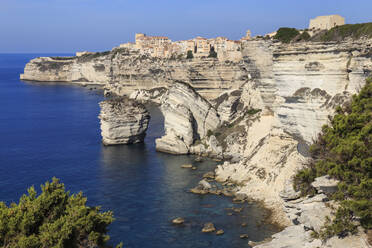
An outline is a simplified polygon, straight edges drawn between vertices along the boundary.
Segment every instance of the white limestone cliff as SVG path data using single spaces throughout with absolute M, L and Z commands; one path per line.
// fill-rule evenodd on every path
M 165 122 L 164 124 L 165 132 L 164 136 L 156 140 L 156 149 L 159 151 L 178 154 L 186 154 L 190 153 L 190 149 L 195 140 L 200 140 L 207 136 L 208 131 L 214 131 L 220 124 L 220 120 L 216 110 L 212 106 L 209 102 L 199 95 L 191 86 L 186 83 L 180 82 L 175 82 L 169 89 L 167 93 L 163 96 L 161 104 L 161 110 L 164 116 Z
M 111 99 L 100 102 L 101 111 L 99 117 L 101 125 L 101 129 L 102 141 L 104 145 L 108 145 L 129 144 L 143 142 L 150 119 L 149 113 L 143 105 L 133 100 L 122 97 L 121 98 Z

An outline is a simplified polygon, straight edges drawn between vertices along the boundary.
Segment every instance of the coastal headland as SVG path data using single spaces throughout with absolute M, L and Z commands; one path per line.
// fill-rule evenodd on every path
M 271 220 L 286 227 L 283 231 L 273 236 L 271 241 L 255 246 L 261 248 L 274 247 L 369 247 L 365 233 L 361 231 L 357 234 L 342 239 L 334 237 L 324 242 L 310 234 L 314 231 L 319 231 L 326 220 L 333 212 L 329 206 L 333 204 L 323 190 L 331 183 L 326 179 L 322 180 L 315 195 L 303 197 L 293 189 L 293 176 L 310 162 L 309 147 L 318 136 L 324 125 L 329 123 L 337 108 L 350 102 L 352 95 L 360 92 L 372 70 L 372 36 L 368 34 L 357 37 L 352 34 L 346 37 L 333 34 L 344 24 L 342 19 L 332 16 L 311 21 L 309 29 L 299 30 L 287 43 L 274 33 L 263 36 L 251 37 L 249 31 L 240 41 L 231 41 L 225 38 L 205 39 L 200 37 L 187 41 L 172 42 L 166 37 L 151 37 L 137 33 L 135 43 L 127 43 L 114 48 L 110 51 L 97 53 L 84 52 L 72 57 L 44 57 L 31 60 L 26 66 L 20 79 L 49 82 L 67 82 L 75 84 L 98 84 L 104 88 L 106 96 L 127 96 L 136 101 L 158 104 L 164 116 L 165 135 L 156 141 L 157 150 L 174 154 L 191 154 L 210 157 L 221 161 L 214 172 L 214 179 L 223 184 L 231 183 L 235 185 L 232 191 L 237 200 L 251 199 L 261 201 L 274 212 Z M 202 183 L 197 192 L 216 193 Z M 329 20 L 337 20 L 332 26 Z

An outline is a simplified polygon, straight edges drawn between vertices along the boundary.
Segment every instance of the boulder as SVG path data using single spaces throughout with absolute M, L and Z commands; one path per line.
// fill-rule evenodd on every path
M 214 179 L 215 177 L 215 173 L 212 171 L 208 172 L 203 175 L 203 178 L 210 179 Z
M 315 178 L 314 182 L 311 185 L 315 188 L 316 188 L 318 192 L 322 193 L 329 194 L 335 193 L 338 189 L 338 185 L 339 181 L 330 177 L 329 175 L 326 175 L 321 177 Z
M 185 221 L 185 219 L 180 217 L 173 219 L 172 222 L 174 224 L 179 225 L 184 223 Z
M 297 199 L 301 196 L 301 192 L 298 191 L 296 192 L 293 187 L 293 181 L 288 179 L 284 186 L 284 188 L 283 190 L 279 192 L 279 195 L 283 200 L 288 201 Z
M 214 232 L 216 230 L 214 224 L 210 222 L 209 223 L 205 223 L 203 229 L 202 227 L 202 231 L 203 233 L 207 233 Z
M 208 190 L 212 188 L 211 184 L 205 180 L 204 179 L 199 182 L 199 186 L 206 190 Z
M 332 212 L 330 208 L 325 205 L 324 201 L 328 198 L 322 194 L 309 199 L 304 201 L 296 206 L 299 211 L 300 216 L 296 219 L 307 228 L 319 232 L 324 225 L 327 217 L 332 217 Z
M 143 142 L 148 126 L 150 120 L 150 116 L 144 105 L 125 97 L 121 97 L 119 98 L 111 99 L 100 102 L 101 111 L 99 115 L 102 139 L 103 145 L 110 145 L 127 144 Z

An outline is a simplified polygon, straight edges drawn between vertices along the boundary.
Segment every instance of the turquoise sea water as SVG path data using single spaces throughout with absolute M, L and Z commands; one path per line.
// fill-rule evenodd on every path
M 249 247 L 247 240 L 260 241 L 276 231 L 275 227 L 261 223 L 264 213 L 256 204 L 234 205 L 229 198 L 210 195 L 201 196 L 188 193 L 189 189 L 195 186 L 205 172 L 212 170 L 217 163 L 210 161 L 195 164 L 193 156 L 175 156 L 156 152 L 154 140 L 163 134 L 163 119 L 158 109 L 149 107 L 152 117 L 145 143 L 127 146 L 104 147 L 101 143 L 98 115 L 99 111 L 98 103 L 103 99 L 102 94 L 82 87 L 63 84 L 21 82 L 18 75 L 23 72 L 24 65 L 31 59 L 41 55 L 35 54 L 0 54 L 0 200 L 9 203 L 18 199 L 32 184 L 37 187 L 54 176 L 59 178 L 72 193 L 83 191 L 88 198 L 88 205 L 101 205 L 103 210 L 113 210 L 116 220 L 110 227 L 109 233 L 113 244 L 123 241 L 125 247 Z M 200 233 L 204 222 L 213 222 L 217 229 L 223 229 L 226 233 L 222 236 Z M 234 206 L 244 206 L 244 211 L 229 217 L 226 209 Z M 172 226 L 171 219 L 182 216 L 187 220 L 185 225 L 181 227 Z M 179 168 L 184 163 L 193 163 L 199 168 L 195 171 Z M 248 233 L 249 240 L 240 239 L 238 235 Z M 248 223 L 247 227 L 240 226 L 244 222 Z

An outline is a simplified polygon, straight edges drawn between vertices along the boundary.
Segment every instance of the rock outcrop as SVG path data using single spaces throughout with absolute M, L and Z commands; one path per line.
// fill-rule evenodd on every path
M 125 97 L 102 101 L 100 104 L 101 110 L 99 117 L 101 124 L 101 129 L 102 141 L 104 145 L 108 145 L 129 144 L 143 142 L 149 122 L 150 116 L 144 105 Z
M 331 194 L 336 192 L 338 189 L 338 185 L 339 181 L 330 177 L 329 175 L 327 175 L 320 177 L 316 178 L 314 182 L 310 185 L 313 187 L 319 192 L 327 194 Z
M 154 88 L 149 90 L 143 89 L 139 89 L 132 92 L 129 97 L 130 98 L 143 103 L 150 102 L 155 103 L 160 105 L 162 101 L 163 96 L 167 93 L 168 90 L 166 88 L 162 87 L 160 88 Z
M 162 137 L 156 140 L 156 149 L 159 151 L 177 154 L 190 154 L 191 148 L 196 140 L 200 140 L 207 136 L 208 132 L 216 129 L 220 125 L 220 120 L 216 110 L 212 106 L 209 102 L 202 97 L 188 84 L 181 82 L 175 82 L 169 89 L 166 95 L 163 96 L 161 106 L 161 110 L 164 116 L 164 121 L 165 135 Z
M 315 238 L 312 234 L 313 231 L 318 232 L 320 231 L 325 222 L 327 217 L 332 218 L 333 210 L 328 206 L 336 204 L 334 202 L 329 200 L 327 196 L 323 194 L 316 194 L 315 196 L 292 199 L 284 198 L 285 202 L 283 206 L 284 211 L 292 223 L 282 231 L 272 236 L 272 240 L 266 243 L 259 245 L 253 247 L 258 248 L 271 248 L 282 247 L 295 248 L 299 247 L 320 248 L 336 248 L 340 247 L 361 248 L 369 248 L 366 235 L 362 232 L 360 232 L 356 235 L 341 238 L 335 237 L 329 239 L 324 242 L 319 239 Z M 292 182 L 288 181 L 286 186 L 288 191 L 294 191 Z M 325 178 L 317 178 L 317 182 L 323 182 Z

